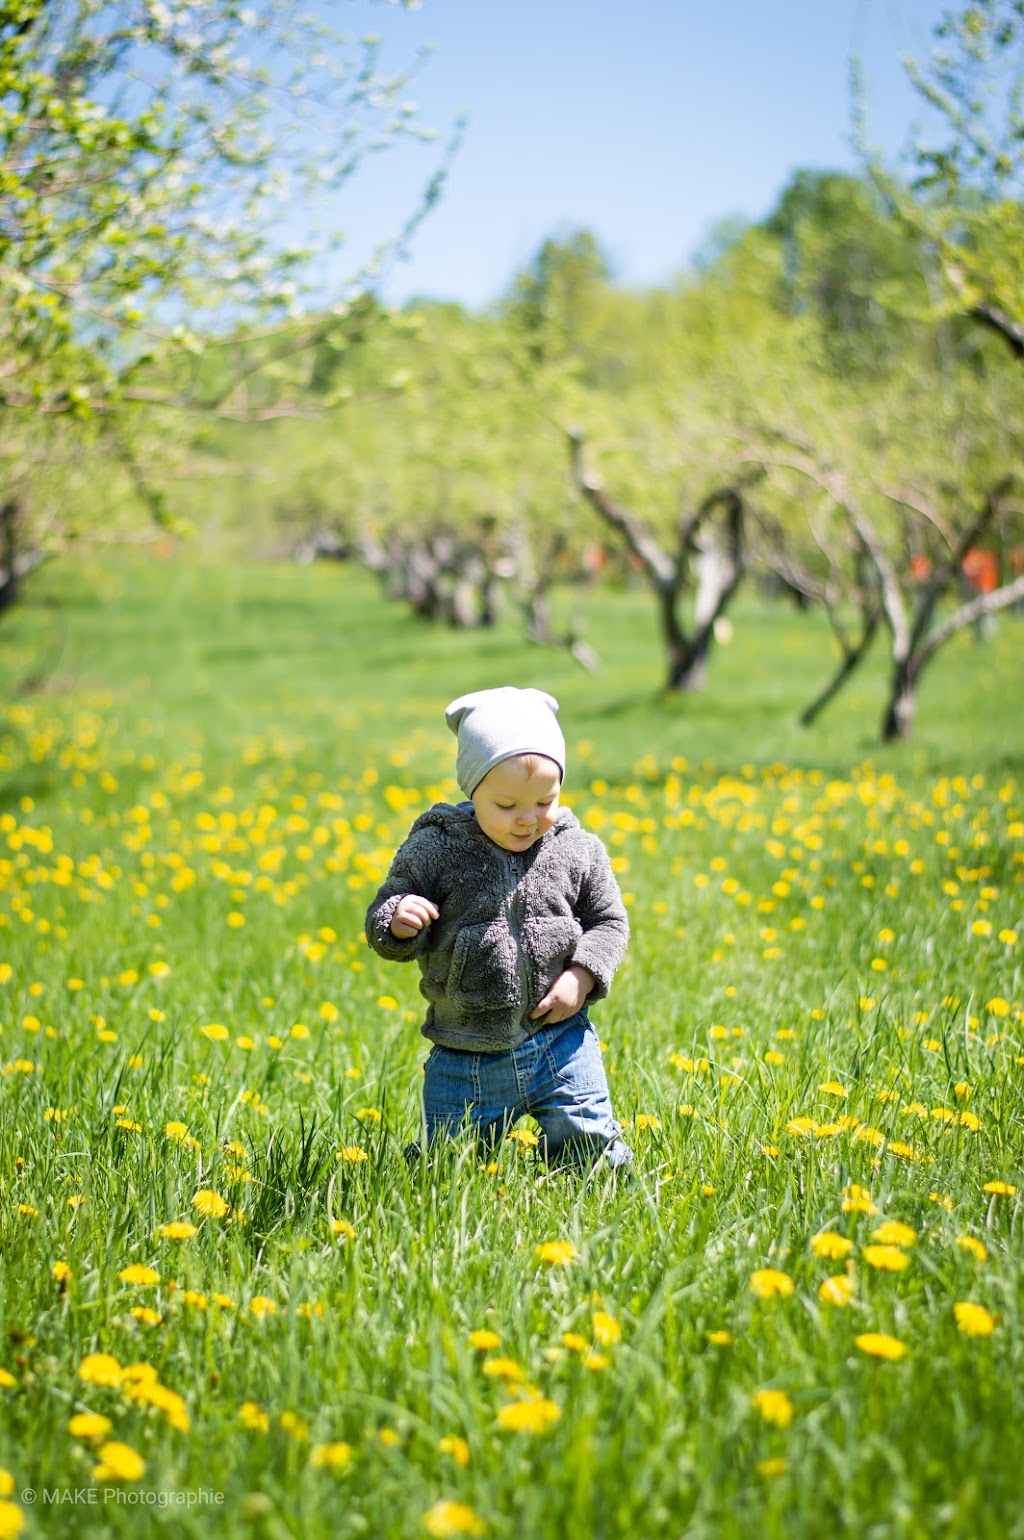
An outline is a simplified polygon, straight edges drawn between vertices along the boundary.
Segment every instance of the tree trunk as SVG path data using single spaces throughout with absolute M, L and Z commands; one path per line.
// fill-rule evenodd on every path
M 677 612 L 679 584 L 664 584 L 658 590 L 662 628 L 668 659 L 666 689 L 669 693 L 697 690 L 703 685 L 706 670 L 710 632 L 698 633 L 697 644 L 687 636 L 680 624 Z
M 895 663 L 890 694 L 883 720 L 882 731 L 883 742 L 891 742 L 905 739 L 910 734 L 916 709 L 916 693 L 919 675 L 919 669 L 914 658 Z
M 0 612 L 12 607 L 19 597 L 19 575 L 17 542 L 20 507 L 17 498 L 10 498 L 0 505 Z
M 800 715 L 799 720 L 801 726 L 810 726 L 838 694 L 865 656 L 878 629 L 879 618 L 877 611 L 870 619 L 859 642 L 853 647 L 847 647 L 844 651 L 844 656 L 837 670 L 825 686 Z
M 686 641 L 681 649 L 672 653 L 668 685 L 669 692 L 682 691 L 693 692 L 701 689 L 704 685 L 710 649 L 710 632 L 702 632 L 696 642 Z

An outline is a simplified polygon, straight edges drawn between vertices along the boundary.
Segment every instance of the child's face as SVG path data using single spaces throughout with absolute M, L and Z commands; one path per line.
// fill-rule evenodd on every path
M 502 849 L 512 852 L 523 852 L 532 847 L 554 824 L 559 807 L 560 769 L 553 761 L 537 756 L 505 759 L 488 772 L 473 793 L 472 800 L 477 821 L 483 832 Z

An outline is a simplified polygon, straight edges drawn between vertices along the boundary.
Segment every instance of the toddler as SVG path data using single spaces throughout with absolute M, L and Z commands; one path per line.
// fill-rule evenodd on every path
M 503 687 L 461 696 L 446 709 L 446 721 L 458 739 L 456 776 L 467 801 L 437 804 L 415 820 L 366 916 L 366 936 L 371 947 L 386 959 L 418 961 L 427 1008 L 422 1033 L 434 1044 L 425 1063 L 423 1094 L 428 1143 L 470 1121 L 487 1145 L 496 1143 L 521 1114 L 528 1113 L 541 1125 L 543 1154 L 549 1162 L 589 1162 L 600 1156 L 615 1167 L 633 1160 L 613 1114 L 599 1043 L 588 1017 L 589 1004 L 605 997 L 628 941 L 628 920 L 606 850 L 558 800 L 567 758 L 554 698 L 540 690 Z

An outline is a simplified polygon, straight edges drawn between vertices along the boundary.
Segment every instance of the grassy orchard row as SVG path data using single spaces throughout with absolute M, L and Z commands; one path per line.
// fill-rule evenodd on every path
M 386 1534 L 810 1534 L 867 1522 L 886 1534 L 1019 1532 L 1012 1430 L 1020 1425 L 1024 787 L 997 755 L 936 767 L 904 751 L 877 762 L 795 764 L 774 753 L 714 760 L 715 702 L 691 706 L 689 719 L 634 705 L 609 729 L 604 686 L 499 634 L 470 668 L 446 636 L 400 633 L 354 589 L 354 633 L 332 636 L 319 574 L 235 573 L 219 610 L 200 581 L 184 613 L 175 570 L 162 595 L 143 568 L 133 602 L 147 619 L 130 658 L 118 641 L 125 616 L 103 603 L 65 612 L 79 677 L 8 709 L 0 746 L 8 796 L 0 816 L 0 1314 L 0 1533 L 100 1534 L 127 1528 L 147 1494 L 218 1491 L 224 1533 Z M 596 1012 L 615 1100 L 639 1159 L 632 1189 L 545 1176 L 527 1123 L 488 1166 L 457 1146 L 429 1170 L 406 1169 L 399 1150 L 415 1127 L 422 1048 L 415 974 L 377 960 L 360 940 L 363 909 L 414 813 L 455 790 L 440 709 L 459 688 L 515 678 L 588 703 L 567 720 L 572 770 L 566 799 L 607 842 L 630 908 L 634 940 L 611 999 Z M 25 1486 L 120 1492 L 96 1507 L 28 1509 L 17 1496 Z M 209 1508 L 150 1504 L 153 1521 L 178 1534 L 209 1532 Z M 321 639 L 317 666 L 277 680 L 300 620 Z M 46 611 L 19 616 L 9 657 L 38 646 Z M 177 637 L 176 666 L 157 676 L 157 659 Z M 744 751 L 742 703 L 728 727 Z M 434 669 L 429 697 L 408 673 Z

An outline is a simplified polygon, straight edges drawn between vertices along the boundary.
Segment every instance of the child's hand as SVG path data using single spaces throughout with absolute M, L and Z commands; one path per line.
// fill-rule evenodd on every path
M 396 908 L 390 923 L 390 930 L 398 939 L 408 939 L 439 918 L 439 910 L 433 902 L 421 896 L 411 894 L 403 897 Z
M 579 1011 L 596 982 L 594 976 L 585 968 L 579 965 L 573 965 L 559 975 L 532 1013 L 530 1018 L 534 1020 L 547 1016 L 546 1025 L 552 1025 L 568 1019 Z

